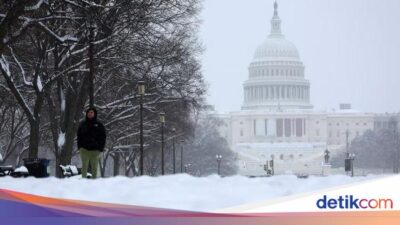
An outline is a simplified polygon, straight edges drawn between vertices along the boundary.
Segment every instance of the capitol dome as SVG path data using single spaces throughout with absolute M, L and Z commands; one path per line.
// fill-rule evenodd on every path
M 258 61 L 277 60 L 277 59 L 282 60 L 300 60 L 298 51 L 294 44 L 287 40 L 285 40 L 282 34 L 282 37 L 270 37 L 265 40 L 257 49 L 254 55 L 254 61 Z
M 305 78 L 304 74 L 305 68 L 299 56 L 299 52 L 294 44 L 287 40 L 285 38 L 281 31 L 281 20 L 278 15 L 278 4 L 274 1 L 274 14 L 271 20 L 271 33 L 261 45 L 259 45 L 255 52 L 254 57 L 249 67 L 249 79 L 244 82 L 244 100 L 242 110 L 269 110 L 276 111 L 290 109 L 308 109 L 312 108 L 310 101 L 310 83 Z

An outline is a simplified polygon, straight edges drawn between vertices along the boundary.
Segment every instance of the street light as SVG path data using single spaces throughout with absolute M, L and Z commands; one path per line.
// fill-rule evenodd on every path
M 161 163 L 162 171 L 162 175 L 164 175 L 164 130 L 165 118 L 165 114 L 166 113 L 162 112 L 160 114 L 159 112 L 161 127 Z
M 176 164 L 175 166 L 176 162 L 175 147 L 175 135 L 176 129 L 174 128 L 172 128 L 173 136 L 172 140 L 173 142 L 173 174 L 177 173 L 176 172 Z
M 353 153 L 349 153 L 349 157 L 351 161 L 351 175 L 353 178 L 354 174 L 354 166 L 355 154 Z
M 181 146 L 180 159 L 180 168 L 182 174 L 183 172 L 183 146 L 184 140 L 179 141 L 181 142 Z
M 346 153 L 350 152 L 349 151 L 349 137 L 350 133 L 349 129 L 346 129 L 346 133 L 345 131 L 346 137 Z
M 144 156 L 143 147 L 143 99 L 145 92 L 145 85 L 144 81 L 138 81 L 138 89 L 137 91 L 140 97 L 139 101 L 140 105 L 140 127 L 140 160 L 139 164 L 140 170 L 140 175 L 143 175 L 143 160 Z
M 327 165 L 329 164 L 330 154 L 329 156 L 330 152 L 327 148 L 324 152 L 324 164 Z
M 90 19 L 89 26 L 89 47 L 88 51 L 89 61 L 88 60 L 89 66 L 89 103 L 90 107 L 94 107 L 94 81 L 95 77 L 94 70 L 94 31 L 97 27 L 94 21 L 93 14 Z
M 187 164 L 183 167 L 185 167 L 185 173 L 187 173 L 188 168 L 190 168 L 192 164 L 188 163 L 190 164 Z
M 218 166 L 218 175 L 220 175 L 220 166 L 222 158 L 222 155 L 216 155 L 216 158 Z

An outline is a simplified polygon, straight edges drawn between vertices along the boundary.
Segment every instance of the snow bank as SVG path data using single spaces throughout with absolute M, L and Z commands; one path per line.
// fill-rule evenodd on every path
M 213 211 L 224 208 L 237 206 L 243 204 L 267 200 L 274 198 L 326 188 L 381 177 L 383 176 L 350 177 L 342 175 L 337 175 L 326 177 L 311 177 L 307 179 L 299 179 L 295 176 L 289 175 L 276 176 L 268 178 L 249 178 L 241 176 L 237 176 L 222 178 L 216 175 L 200 178 L 182 174 L 178 175 L 169 175 L 161 177 L 150 177 L 146 176 L 133 178 L 122 177 L 102 178 L 94 180 L 83 179 L 78 176 L 65 179 L 58 179 L 53 177 L 41 179 L 30 178 L 14 178 L 8 177 L 0 178 L 0 188 L 51 197 L 114 203 L 165 208 L 199 211 Z

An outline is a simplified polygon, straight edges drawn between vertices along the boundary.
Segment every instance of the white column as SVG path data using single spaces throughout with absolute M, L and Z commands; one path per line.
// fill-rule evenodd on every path
M 276 120 L 274 117 L 273 119 L 269 119 L 267 120 L 267 124 L 268 136 L 276 136 Z
M 295 99 L 296 97 L 295 92 L 296 94 L 295 90 L 295 86 L 292 86 L 292 99 Z
M 295 136 L 294 135 L 294 119 L 291 119 L 291 137 Z
M 289 101 L 290 95 L 290 86 L 287 86 L 286 89 L 287 93 L 285 94 L 288 96 L 286 96 Z
M 248 88 L 249 96 L 249 101 L 252 101 L 252 91 L 251 87 Z
M 277 86 L 278 98 L 279 99 L 281 99 L 281 86 Z
M 296 86 L 293 86 L 293 99 L 296 99 Z
M 304 99 L 303 92 L 304 94 L 303 89 L 303 87 L 301 87 L 300 90 L 300 94 L 302 101 Z
M 300 93 L 299 88 L 297 85 L 296 89 L 296 93 L 297 99 L 300 99 L 299 91 Z
M 264 100 L 265 99 L 264 92 L 264 86 L 262 86 L 260 87 L 261 91 L 261 100 Z
M 261 87 L 263 88 L 263 99 L 266 100 L 267 98 L 267 91 L 266 86 Z
M 292 99 L 296 99 L 296 95 L 295 86 L 292 86 Z

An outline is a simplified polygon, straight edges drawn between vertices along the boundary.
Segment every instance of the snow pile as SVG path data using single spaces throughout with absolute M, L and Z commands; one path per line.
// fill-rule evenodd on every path
M 24 166 L 22 166 L 17 168 L 13 171 L 15 172 L 28 173 L 28 169 Z
M 326 177 L 311 177 L 307 179 L 299 179 L 295 176 L 291 175 L 276 176 L 268 178 L 249 178 L 241 176 L 237 176 L 222 178 L 216 175 L 200 178 L 182 174 L 178 175 L 169 175 L 161 177 L 150 177 L 146 176 L 133 178 L 122 177 L 102 178 L 94 180 L 83 179 L 79 176 L 63 179 L 58 179 L 53 177 L 41 179 L 30 178 L 16 178 L 8 177 L 0 178 L 0 188 L 51 197 L 123 204 L 198 211 L 212 211 L 244 204 L 268 200 L 273 198 L 308 192 L 340 185 L 382 177 L 383 176 L 350 177 L 342 175 L 337 175 Z
M 59 166 L 61 167 L 63 171 L 63 175 L 65 176 L 69 175 L 67 176 L 78 175 L 79 173 L 79 172 L 76 166 L 74 165 L 69 165 L 65 166 L 61 165 Z

